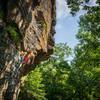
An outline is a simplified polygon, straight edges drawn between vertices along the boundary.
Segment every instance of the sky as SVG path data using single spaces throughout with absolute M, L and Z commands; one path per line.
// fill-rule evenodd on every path
M 79 19 L 79 16 L 83 13 L 85 12 L 82 11 L 77 14 L 77 16 L 73 17 L 71 16 L 69 12 L 70 12 L 70 9 L 68 9 L 67 5 L 65 1 L 66 0 L 56 0 L 57 6 L 57 11 L 56 9 L 57 15 L 57 22 L 56 27 L 55 42 L 58 43 L 62 42 L 65 43 L 66 42 L 73 50 L 74 46 L 78 43 L 78 41 L 75 36 L 77 34 L 79 27 L 78 28 L 78 23 L 77 23 Z M 95 1 L 97 0 L 90 0 L 89 6 L 90 5 L 95 5 Z
M 76 17 L 72 17 L 69 12 L 70 12 L 70 9 L 68 9 L 66 4 L 65 0 L 59 0 L 55 1 L 57 2 L 57 22 L 56 29 L 55 42 L 58 43 L 62 42 L 65 43 L 66 42 L 71 48 L 75 48 L 74 47 L 77 43 L 77 39 L 75 37 L 76 32 L 77 34 L 78 28 L 78 24 L 77 23 L 78 19 L 77 15 Z

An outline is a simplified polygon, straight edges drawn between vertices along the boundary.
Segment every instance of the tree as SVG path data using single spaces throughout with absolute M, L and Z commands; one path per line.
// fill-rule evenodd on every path
M 67 100 L 65 99 L 69 96 L 68 95 L 66 92 L 66 82 L 68 78 L 68 70 L 70 66 L 69 65 L 67 61 L 68 56 L 71 54 L 71 48 L 68 47 L 66 43 L 59 43 L 61 44 L 57 44 L 54 49 L 54 53 L 53 54 L 49 60 L 40 65 L 40 67 L 42 71 L 42 75 L 44 80 L 43 79 L 42 83 L 45 84 L 45 88 L 47 95 L 45 96 L 49 99 L 47 100 Z
M 85 10 L 86 12 L 84 15 L 80 16 L 79 26 L 79 30 L 76 36 L 79 41 L 79 43 L 75 48 L 75 52 L 74 50 L 75 56 L 72 62 L 72 70 L 69 76 L 68 82 L 74 89 L 74 93 L 72 97 L 73 99 L 78 100 L 85 100 L 83 99 L 90 100 L 99 100 L 100 98 L 100 94 L 99 96 L 100 91 L 99 91 L 98 87 L 100 84 L 100 67 L 99 69 L 100 65 L 100 0 L 96 0 L 96 4 L 91 6 L 90 3 L 89 5 L 90 0 L 66 0 L 68 6 L 71 10 L 70 14 L 71 13 L 74 17 L 79 10 Z
M 92 0 L 66 0 L 66 2 L 68 6 L 68 8 L 72 9 L 71 10 L 70 13 L 74 16 L 75 16 L 77 12 L 81 10 L 85 10 L 88 11 L 90 9 L 94 7 L 94 5 L 92 6 L 90 5 L 90 1 Z M 96 4 L 98 4 L 95 6 L 99 6 L 100 4 L 100 0 L 96 0 Z
M 25 81 L 25 83 L 21 90 L 19 100 L 32 100 L 30 99 L 35 100 L 33 99 L 40 100 L 45 100 L 45 99 L 41 99 L 46 97 L 46 99 L 50 100 L 66 100 L 67 97 L 68 99 L 68 91 L 66 91 L 66 86 L 67 88 L 66 82 L 68 78 L 68 71 L 70 67 L 67 61 L 68 56 L 71 54 L 71 48 L 68 47 L 66 43 L 59 43 L 61 44 L 57 44 L 54 49 L 54 53 L 49 60 L 40 64 L 38 68 L 36 68 L 36 70 L 30 73 L 30 74 Z M 41 93 L 42 91 L 43 93 L 43 94 Z M 36 87 L 38 88 L 35 88 Z
M 45 96 L 46 94 L 44 88 L 44 84 L 41 83 L 43 79 L 42 76 L 42 75 L 39 68 L 36 68 L 35 70 L 31 72 L 25 80 L 24 85 L 21 89 L 19 97 L 19 100 L 46 100 Z
M 73 70 L 71 75 L 70 76 L 70 84 L 76 88 L 78 89 L 75 94 L 76 95 L 78 94 L 81 100 L 87 99 L 92 100 L 99 100 L 100 96 L 100 89 L 99 91 L 98 87 L 100 84 L 100 66 L 100 20 L 100 7 L 98 6 L 93 6 L 95 7 L 90 7 L 85 15 L 81 16 L 80 15 L 79 27 L 80 27 L 77 35 L 76 36 L 79 41 L 79 44 L 76 46 L 75 51 L 75 57 L 72 63 L 72 66 L 74 66 L 74 70 Z M 74 78 L 75 77 L 77 77 L 78 81 L 77 80 L 74 85 L 73 81 L 76 78 Z M 76 69 L 77 73 L 76 75 L 75 71 Z M 78 82 L 79 81 L 81 82 Z

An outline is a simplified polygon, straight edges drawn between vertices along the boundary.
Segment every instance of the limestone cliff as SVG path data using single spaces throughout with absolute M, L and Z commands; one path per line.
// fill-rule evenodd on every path
M 0 100 L 17 100 L 17 99 L 21 84 L 21 78 L 26 75 L 27 75 L 32 69 L 33 71 L 37 64 L 38 64 L 42 61 L 47 60 L 53 52 L 54 40 L 55 29 L 56 21 L 56 1 L 54 0 L 0 0 Z M 34 56 L 29 63 L 25 63 L 24 61 L 27 56 L 31 55 L 31 53 L 35 55 Z

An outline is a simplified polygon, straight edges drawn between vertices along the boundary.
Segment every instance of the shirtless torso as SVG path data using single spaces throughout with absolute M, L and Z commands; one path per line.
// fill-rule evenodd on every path
M 37 54 L 36 50 L 34 53 L 33 51 L 28 53 L 27 53 L 25 57 L 24 58 L 24 62 L 23 60 L 22 67 L 23 67 L 27 64 L 33 64 L 34 62 L 35 57 Z

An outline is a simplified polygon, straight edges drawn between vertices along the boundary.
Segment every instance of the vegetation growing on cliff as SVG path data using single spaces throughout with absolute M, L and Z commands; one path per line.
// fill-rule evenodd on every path
M 0 18 L 3 18 L 3 13 L 4 12 L 0 11 Z
M 21 45 L 23 41 L 22 38 L 22 36 L 18 33 L 18 29 L 15 27 L 11 25 L 9 25 L 6 27 L 6 31 L 7 30 L 9 34 L 9 38 L 10 38 L 13 44 L 15 44 L 17 49 L 20 50 L 22 49 Z

